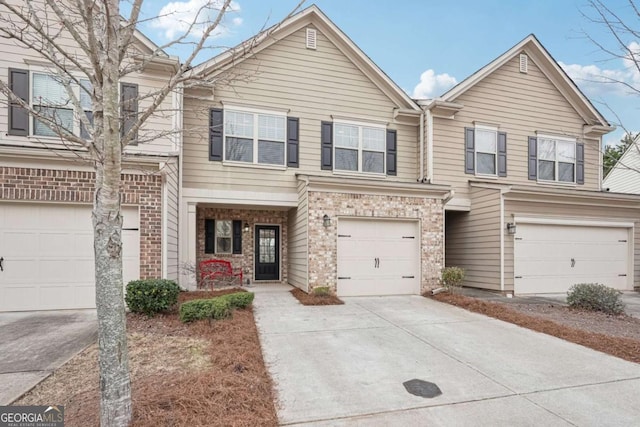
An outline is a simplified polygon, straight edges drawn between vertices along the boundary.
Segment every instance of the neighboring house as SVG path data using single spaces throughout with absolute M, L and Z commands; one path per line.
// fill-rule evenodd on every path
M 227 259 L 253 283 L 288 283 L 306 291 L 325 285 L 343 295 L 415 294 L 437 284 L 444 261 L 443 232 L 443 206 L 450 193 L 448 186 L 423 183 L 421 109 L 314 5 L 273 27 L 268 37 L 260 36 L 244 45 L 258 45 L 249 57 L 234 62 L 228 53 L 213 58 L 196 68 L 220 82 L 213 87 L 185 90 L 184 142 L 181 155 L 180 261 L 191 265 L 209 258 Z M 181 285 L 194 289 L 195 277 L 182 274 Z
M 0 113 L 0 256 L 3 268 L 0 272 L 0 311 L 88 308 L 95 307 L 92 207 L 94 196 L 94 175 L 92 165 L 80 160 L 83 150 L 71 149 L 41 123 L 16 106 L 7 104 L 3 95 Z M 123 163 L 123 252 L 124 280 L 162 277 L 177 278 L 177 208 L 178 190 L 177 171 L 178 137 L 170 131 L 177 129 L 179 117 L 176 113 L 168 113 L 179 100 L 175 94 L 160 107 L 166 112 L 161 116 L 154 117 L 138 132 L 139 139 L 153 131 L 165 131 L 162 137 L 126 148 Z M 52 78 L 48 63 L 20 44 L 5 38 L 0 38 L 0 79 L 10 84 L 14 92 L 33 105 L 47 107 L 55 113 L 62 125 L 83 136 L 77 111 L 64 106 L 66 95 L 58 80 Z M 122 78 L 121 95 L 126 114 L 135 114 L 147 104 L 144 95 L 162 86 L 177 61 L 168 57 L 149 64 L 145 71 Z M 135 47 L 143 53 L 159 49 L 141 34 L 136 34 Z M 74 45 L 62 33 L 57 41 Z M 80 95 L 80 100 L 89 108 L 88 100 Z
M 640 201 L 638 197 L 601 192 L 602 155 L 600 150 L 602 135 L 613 129 L 532 34 L 439 98 L 421 102 L 426 112 L 426 159 L 429 182 L 453 186 L 456 195 L 446 204 L 446 265 L 466 268 L 465 285 L 505 292 L 528 293 L 565 292 L 574 283 L 597 282 L 619 289 L 631 289 L 640 282 Z
M 627 149 L 609 172 L 603 181 L 603 189 L 610 192 L 621 193 L 640 194 L 640 133 L 634 141 Z

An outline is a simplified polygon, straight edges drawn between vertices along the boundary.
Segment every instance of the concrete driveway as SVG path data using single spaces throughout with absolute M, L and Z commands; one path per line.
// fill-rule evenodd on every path
M 342 425 L 410 425 L 453 426 L 486 425 L 499 426 L 634 425 L 640 417 L 637 397 L 640 392 L 640 365 L 628 362 L 552 337 L 417 296 L 345 298 L 344 306 L 304 307 L 288 293 L 289 287 L 258 288 L 254 305 L 264 356 L 277 388 L 279 403 L 278 413 L 281 424 Z M 423 380 L 436 384 L 443 394 L 432 398 L 418 397 L 407 392 L 402 383 L 413 379 Z
M 19 397 L 80 351 L 97 339 L 97 323 L 95 310 L 68 310 L 62 311 L 0 313 L 0 405 L 7 405 Z M 56 402 L 41 402 L 43 406 Z

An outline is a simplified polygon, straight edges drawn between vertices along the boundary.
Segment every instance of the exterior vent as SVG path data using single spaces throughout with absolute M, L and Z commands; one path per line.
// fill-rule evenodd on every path
M 521 73 L 527 73 L 528 71 L 528 56 L 525 54 L 520 54 L 519 59 L 519 68 Z
M 316 30 L 311 28 L 307 28 L 306 31 L 306 48 L 315 50 L 316 48 L 317 35 Z

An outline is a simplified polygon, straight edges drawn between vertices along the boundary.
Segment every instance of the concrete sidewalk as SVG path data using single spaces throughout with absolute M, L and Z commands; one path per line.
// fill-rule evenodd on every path
M 256 288 L 255 310 L 264 356 L 277 388 L 280 406 L 278 413 L 281 424 L 327 425 L 423 425 L 448 426 L 455 425 L 530 426 L 581 425 L 633 425 L 640 417 L 637 395 L 640 391 L 640 366 L 552 337 L 417 296 L 346 298 L 344 306 L 304 307 L 288 293 L 289 287 L 272 287 L 267 291 Z M 408 393 L 402 383 L 413 379 L 425 380 L 437 385 L 443 394 L 432 398 L 419 397 Z
M 97 319 L 95 310 L 67 310 L 61 311 L 23 312 L 0 313 L 0 405 L 8 405 L 37 384 L 88 345 L 97 340 Z M 40 402 L 41 405 L 55 404 L 57 402 Z

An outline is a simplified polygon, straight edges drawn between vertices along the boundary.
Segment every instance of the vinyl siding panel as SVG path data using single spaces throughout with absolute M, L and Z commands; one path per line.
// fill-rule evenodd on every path
M 179 277 L 178 254 L 178 215 L 179 193 L 178 170 L 177 160 L 166 163 L 165 170 L 165 183 L 166 211 L 162 213 L 166 216 L 166 236 L 167 240 L 166 245 L 167 250 L 165 262 L 167 263 L 167 278 L 177 281 Z
M 599 190 L 599 157 L 600 139 L 583 139 L 583 120 L 570 104 L 547 78 L 530 57 L 528 74 L 519 73 L 518 55 L 498 69 L 457 98 L 455 102 L 465 106 L 453 119 L 433 117 L 434 149 L 434 183 L 453 185 L 458 198 L 469 198 L 468 181 L 477 177 L 464 173 L 464 129 L 478 123 L 498 126 L 499 131 L 507 133 L 507 177 L 497 178 L 499 183 L 548 186 L 553 184 L 541 184 L 528 180 L 528 137 L 540 133 L 574 137 L 585 144 L 585 184 L 575 187 L 586 190 Z
M 617 164 L 613 170 L 612 169 L 603 182 L 603 188 L 608 188 L 610 192 L 640 194 L 640 146 L 637 142 L 627 151 Z
M 241 191 L 276 191 L 296 193 L 297 189 L 296 173 L 332 175 L 333 171 L 322 171 L 320 167 L 320 130 L 322 121 L 333 121 L 334 117 L 372 120 L 397 130 L 398 146 L 398 176 L 382 178 L 388 180 L 414 182 L 418 174 L 419 126 L 394 123 L 393 111 L 397 106 L 318 29 L 317 36 L 317 50 L 305 49 L 305 28 L 301 28 L 239 64 L 233 70 L 234 76 L 245 76 L 228 84 L 217 84 L 212 97 L 201 90 L 188 91 L 185 98 L 184 174 L 183 181 L 185 187 L 198 188 L 216 188 Z M 266 110 L 286 111 L 288 116 L 299 118 L 299 167 L 284 170 L 237 166 L 222 162 L 209 162 L 208 157 L 207 113 L 210 107 L 227 107 L 233 105 Z M 233 80 L 233 75 L 227 75 L 220 80 Z
M 638 209 L 630 209 L 619 207 L 603 206 L 596 207 L 592 206 L 561 204 L 550 204 L 546 202 L 537 202 L 505 200 L 505 218 L 510 218 L 514 215 L 518 216 L 536 216 L 568 219 L 612 221 L 618 220 L 634 222 L 634 286 L 640 286 L 640 217 Z M 505 290 L 513 291 L 514 287 L 514 237 L 505 233 Z
M 447 212 L 445 222 L 445 260 L 446 266 L 455 266 L 464 268 L 466 272 L 464 286 L 476 287 L 496 290 L 500 290 L 500 191 L 494 189 L 472 188 L 470 192 L 471 202 L 471 212 Z
M 288 271 L 288 283 L 306 291 L 308 290 L 308 193 L 306 183 L 299 180 L 297 191 L 298 191 L 299 203 L 298 207 L 289 211 L 288 222 L 289 226 L 288 235 L 288 260 L 289 264 Z

